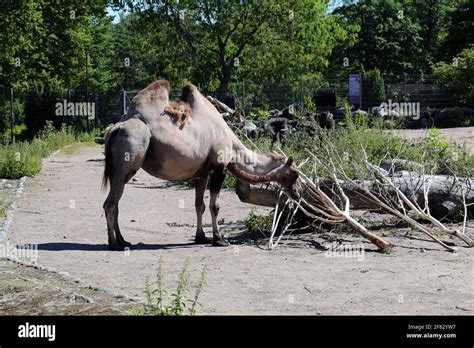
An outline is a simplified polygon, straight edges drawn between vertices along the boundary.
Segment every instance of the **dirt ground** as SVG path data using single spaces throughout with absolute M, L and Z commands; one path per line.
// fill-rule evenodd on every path
M 100 190 L 103 167 L 101 146 L 84 146 L 69 154 L 59 153 L 46 162 L 42 171 L 36 177 L 27 179 L 24 192 L 18 198 L 12 225 L 3 244 L 37 246 L 37 264 L 56 269 L 56 273 L 18 265 L 3 259 L 0 263 L 0 314 L 122 314 L 131 304 L 138 305 L 129 298 L 144 298 L 145 282 L 154 280 L 161 258 L 167 287 L 171 293 L 185 261 L 189 257 L 192 280 L 196 283 L 203 267 L 207 266 L 206 283 L 201 296 L 198 314 L 404 314 L 474 314 L 473 285 L 474 250 L 466 248 L 459 241 L 443 236 L 442 240 L 459 245 L 459 251 L 453 254 L 428 240 L 425 236 L 400 225 L 389 223 L 377 226 L 375 214 L 367 213 L 360 217 L 371 222 L 371 230 L 396 245 L 390 253 L 380 253 L 369 243 L 353 235 L 342 235 L 342 244 L 360 252 L 350 254 L 330 253 L 326 248 L 332 235 L 302 234 L 287 237 L 275 251 L 266 250 L 266 241 L 246 232 L 243 221 L 253 207 L 262 213 L 270 210 L 241 203 L 232 190 L 224 190 L 221 195 L 221 227 L 232 246 L 220 248 L 193 245 L 195 226 L 194 191 L 150 176 L 141 170 L 135 180 L 127 185 L 121 202 L 119 219 L 124 237 L 133 244 L 130 251 L 116 252 L 108 251 L 105 244 L 107 240 L 106 225 L 102 207 L 106 194 Z M 467 141 L 472 141 L 473 128 L 465 128 L 463 133 Z M 468 221 L 468 233 L 474 236 L 474 221 Z M 206 210 L 204 223 L 210 224 L 210 213 Z M 209 224 L 205 231 L 211 233 Z

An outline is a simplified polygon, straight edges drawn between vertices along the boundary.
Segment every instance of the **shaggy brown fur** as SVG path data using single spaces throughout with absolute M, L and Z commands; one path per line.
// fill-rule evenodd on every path
M 169 95 L 171 87 L 169 82 L 165 80 L 157 80 L 149 85 L 135 96 L 134 101 L 139 102 L 137 101 L 143 102 L 154 105 L 160 101 L 168 100 Z M 129 110 L 133 110 L 135 106 L 132 100 Z
M 179 129 L 183 129 L 185 125 L 188 118 L 191 117 L 191 113 L 192 111 L 190 105 L 187 103 L 179 101 L 170 101 L 165 107 L 164 112 L 175 118 L 176 120 L 179 124 Z

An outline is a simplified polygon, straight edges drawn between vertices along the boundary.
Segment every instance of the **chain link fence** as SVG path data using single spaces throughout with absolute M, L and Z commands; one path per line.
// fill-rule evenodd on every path
M 109 124 L 117 122 L 125 113 L 131 101 L 138 91 L 111 90 L 90 92 L 87 96 L 84 92 L 70 90 L 55 92 L 19 91 L 9 89 L 0 92 L 0 139 L 3 144 L 12 141 L 13 137 L 31 136 L 43 127 L 46 121 L 52 121 L 57 128 L 64 124 L 84 129 L 103 128 Z M 226 102 L 232 106 L 242 108 L 246 114 L 258 110 L 282 109 L 292 104 L 297 111 L 302 110 L 308 100 L 314 100 L 314 96 L 322 91 L 335 95 L 335 107 L 341 107 L 348 98 L 348 79 L 330 78 L 324 81 L 324 86 L 319 88 L 304 80 L 292 85 L 279 85 L 273 84 L 259 85 L 243 80 L 232 84 Z M 458 105 L 450 97 L 445 88 L 436 84 L 432 76 L 405 75 L 403 79 L 383 81 L 383 95 L 374 85 L 373 81 L 366 79 L 362 81 L 362 95 L 360 108 L 367 111 L 389 100 L 401 102 L 419 102 L 422 108 L 435 108 L 439 109 Z M 182 89 L 176 87 L 171 90 L 171 99 L 179 98 Z M 325 108 L 315 105 L 320 110 Z

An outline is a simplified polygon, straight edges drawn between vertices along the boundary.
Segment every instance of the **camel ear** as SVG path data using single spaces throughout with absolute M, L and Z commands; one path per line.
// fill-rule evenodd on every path
M 294 160 L 292 156 L 290 156 L 290 158 L 289 156 L 286 164 L 289 166 L 291 166 L 293 164 Z

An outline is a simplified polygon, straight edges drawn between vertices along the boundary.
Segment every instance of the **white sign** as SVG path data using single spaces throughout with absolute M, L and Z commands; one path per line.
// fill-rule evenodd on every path
M 360 74 L 349 74 L 349 103 L 352 104 L 356 104 L 360 105 L 361 101 L 361 85 L 362 81 L 361 76 Z

